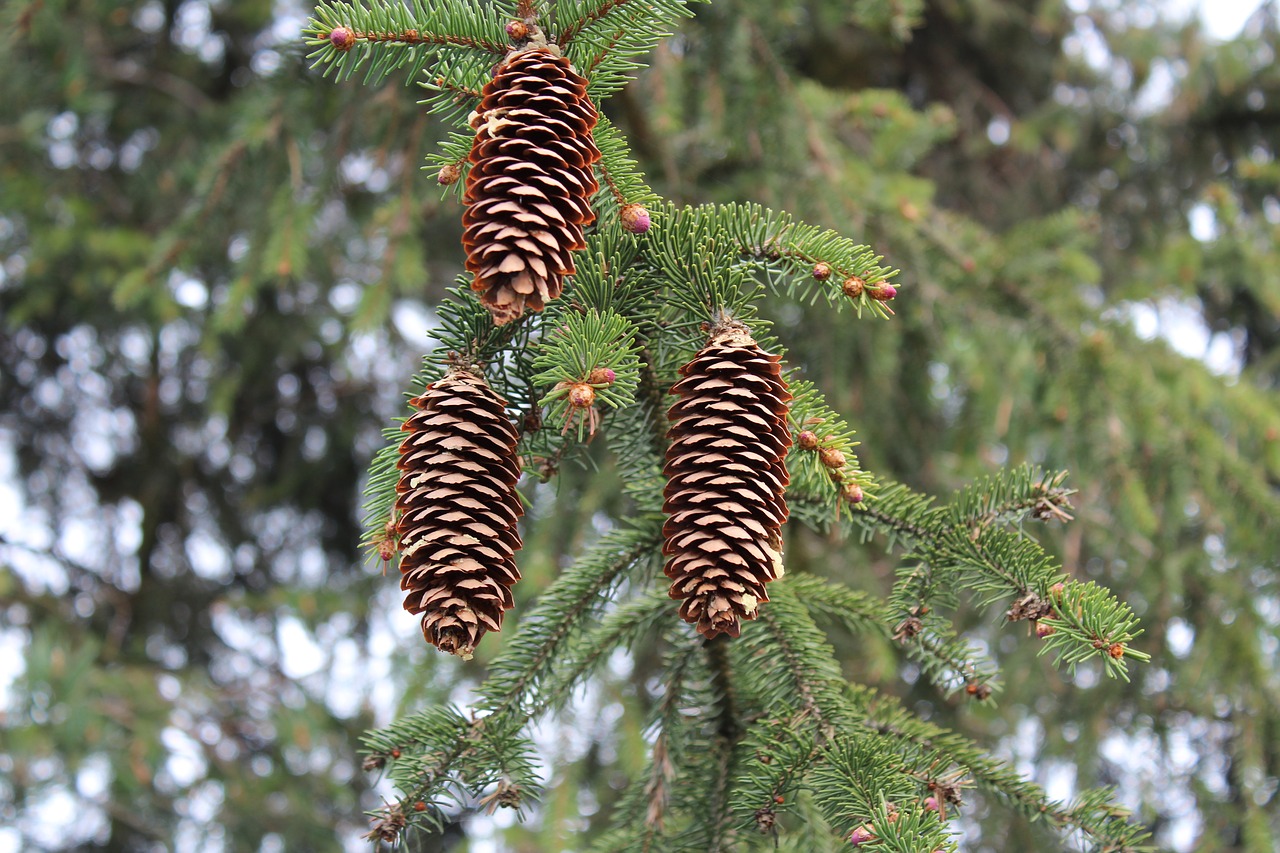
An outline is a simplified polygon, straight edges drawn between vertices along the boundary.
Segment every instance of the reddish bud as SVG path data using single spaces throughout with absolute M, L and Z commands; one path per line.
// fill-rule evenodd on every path
M 980 701 L 984 700 L 991 695 L 992 691 L 991 686 L 984 684 L 970 683 L 966 685 L 965 691 L 969 695 Z
M 588 376 L 587 383 L 594 385 L 611 385 L 616 379 L 616 375 L 615 371 L 609 368 L 601 368 L 599 367 L 592 370 Z
M 624 230 L 633 234 L 643 234 L 648 231 L 651 225 L 650 214 L 644 206 L 637 203 L 632 203 L 624 206 L 619 213 L 620 223 Z
M 854 482 L 848 482 L 843 486 L 842 493 L 845 500 L 851 504 L 857 504 L 862 502 L 865 496 L 860 486 Z
M 397 759 L 401 757 L 401 751 L 397 748 L 391 750 L 390 754 L 393 759 Z
M 782 804 L 785 802 L 785 798 L 781 795 L 775 795 L 774 800 L 775 804 Z
M 456 163 L 451 163 L 442 167 L 437 176 L 438 183 L 445 186 L 454 184 L 461 178 L 461 167 Z
M 808 429 L 800 432 L 797 439 L 797 443 L 802 450 L 811 451 L 817 449 L 818 445 L 818 438 L 816 434 Z
M 924 802 L 924 806 L 927 811 L 940 812 L 941 808 L 937 798 L 934 796 L 929 796 Z
M 857 299 L 863 294 L 865 287 L 865 282 L 859 276 L 852 276 L 844 280 L 842 287 L 843 293 L 851 299 Z
M 356 41 L 356 36 L 353 30 L 345 26 L 341 26 L 333 29 L 329 34 L 329 40 L 333 48 L 344 52 L 350 50 L 354 45 Z
M 568 394 L 569 403 L 572 407 L 582 409 L 588 408 L 594 404 L 596 396 L 595 389 L 588 384 L 582 383 L 577 383 L 570 386 Z
M 831 268 L 828 264 L 819 262 L 813 267 L 812 274 L 813 278 L 818 281 L 825 281 L 830 278 L 832 272 Z
M 514 41 L 521 41 L 527 38 L 529 34 L 529 27 L 522 21 L 516 20 L 507 23 L 505 29 L 508 36 Z
M 1125 644 L 1117 642 L 1112 644 L 1108 649 L 1108 653 L 1112 659 L 1119 659 L 1123 657 L 1125 653 Z
M 1034 629 L 1036 637 L 1040 639 L 1044 639 L 1056 633 L 1056 629 L 1053 625 L 1038 621 L 1034 623 Z
M 896 297 L 897 291 L 893 285 L 886 283 L 882 283 L 877 286 L 878 287 L 868 292 L 872 298 L 882 302 L 891 300 Z
M 1061 600 L 1065 591 L 1065 584 L 1059 582 L 1051 586 L 1049 590 L 1050 595 L 1057 600 Z
M 854 846 L 860 846 L 876 838 L 871 824 L 865 824 L 854 829 L 851 833 L 848 840 Z
M 418 801 L 414 803 L 413 808 L 415 812 L 424 812 L 427 808 L 427 804 L 423 801 Z

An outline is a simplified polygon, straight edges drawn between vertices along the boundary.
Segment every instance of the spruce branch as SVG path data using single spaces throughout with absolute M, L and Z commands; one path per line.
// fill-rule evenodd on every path
M 707 830 L 711 840 L 707 853 L 717 853 L 733 840 L 728 826 L 730 811 L 730 786 L 733 779 L 735 748 L 742 735 L 727 647 L 730 639 L 726 634 L 703 641 L 711 677 L 711 688 L 718 702 L 714 715 L 715 729 L 716 770 L 710 801 L 710 819 Z
M 605 663 L 613 651 L 620 648 L 632 648 L 654 631 L 656 625 L 669 615 L 671 605 L 669 597 L 664 593 L 655 592 L 627 602 L 610 611 L 597 625 L 573 639 L 561 653 L 554 671 L 540 692 L 540 700 L 527 708 L 528 718 L 533 719 L 544 713 L 561 709 L 572 699 L 573 691 Z
M 411 68 L 405 82 L 413 79 L 436 59 L 441 49 L 480 52 L 492 58 L 504 56 L 509 47 L 499 8 L 486 6 L 474 0 L 452 0 L 448 3 L 432 4 L 419 0 L 409 5 L 391 0 L 354 0 L 350 3 L 321 0 L 303 31 L 312 50 L 308 55 L 313 68 L 321 67 L 323 75 L 333 72 L 338 80 L 348 79 L 366 64 L 365 83 L 378 83 L 397 69 Z
M 601 313 L 594 308 L 584 312 L 566 312 L 560 325 L 542 340 L 531 367 L 538 372 L 532 377 L 535 385 L 550 388 L 541 398 L 542 403 L 549 406 L 548 420 L 563 422 L 565 432 L 576 419 L 579 442 L 583 439 L 583 433 L 594 434 L 597 425 L 596 404 L 614 410 L 631 406 L 639 380 L 639 361 L 637 356 L 636 331 L 629 321 L 614 312 Z
M 577 18 L 556 28 L 556 42 L 562 46 L 568 45 L 582 29 L 598 21 L 607 15 L 635 0 L 597 0 L 589 3 L 556 3 L 556 17 L 558 25 L 562 15 L 577 13 Z
M 1071 590 L 1083 586 L 1067 578 L 1036 541 L 1004 527 L 1028 519 L 1063 518 L 1070 492 L 1062 487 L 1061 474 L 1048 475 L 1025 466 L 981 481 L 959 492 L 950 505 L 936 508 L 902 488 L 886 488 L 853 518 L 867 529 L 885 531 L 904 541 L 917 565 L 903 572 L 890 598 L 902 621 L 917 616 L 920 607 L 953 606 L 959 588 L 971 594 L 984 606 L 1002 600 L 1025 603 L 1046 600 L 1058 583 Z M 1091 657 L 1103 660 L 1109 675 L 1127 677 L 1126 659 L 1145 660 L 1147 656 L 1130 645 L 1141 632 L 1131 609 L 1091 583 L 1089 591 L 1071 595 L 1072 615 L 1065 620 L 1061 637 L 1053 633 L 1043 650 L 1053 651 L 1056 662 L 1073 670 L 1078 663 Z
M 636 520 L 635 526 L 611 531 L 543 593 L 534 609 L 521 619 L 515 633 L 490 666 L 488 677 L 478 690 L 477 706 L 498 718 L 510 712 L 519 711 L 521 725 L 537 708 L 554 704 L 555 697 L 544 694 L 545 687 L 556 685 L 561 693 L 571 685 L 560 684 L 554 678 L 561 650 L 574 633 L 584 630 L 585 617 L 606 604 L 602 592 L 617 583 L 637 562 L 652 558 L 660 541 L 661 519 L 649 517 Z
M 1049 799 L 1038 785 L 1023 779 L 1006 763 L 994 757 L 963 736 L 922 720 L 909 712 L 895 699 L 877 693 L 869 688 L 853 688 L 853 702 L 866 710 L 863 725 L 873 731 L 911 744 L 932 754 L 946 756 L 949 761 L 963 768 L 972 776 L 979 787 L 1001 800 L 1032 821 L 1043 821 L 1060 832 L 1079 832 L 1091 842 L 1093 850 L 1133 853 L 1155 849 L 1142 844 L 1149 834 L 1140 824 L 1129 823 L 1128 813 L 1113 804 L 1113 791 L 1106 789 L 1091 790 L 1081 795 L 1075 803 L 1067 805 Z

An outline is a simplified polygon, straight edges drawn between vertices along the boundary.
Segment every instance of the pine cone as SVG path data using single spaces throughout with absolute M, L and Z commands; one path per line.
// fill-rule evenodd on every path
M 713 329 L 709 343 L 680 371 L 683 377 L 671 390 L 681 398 L 669 411 L 671 444 L 666 457 L 664 511 L 670 515 L 664 527 L 665 574 L 672 579 L 670 597 L 683 600 L 679 613 L 709 639 L 723 632 L 737 638 L 741 619 L 756 619 L 758 604 L 768 601 L 765 584 L 783 575 L 780 529 L 788 514 L 783 494 L 789 479 L 783 460 L 792 438 L 786 422 L 789 393 L 779 371 L 780 357 L 763 353 L 742 323 L 730 320 Z
M 404 605 L 410 613 L 422 613 L 422 630 L 427 640 L 442 650 L 468 659 L 485 631 L 499 631 L 504 611 L 514 606 L 510 588 L 520 577 L 513 555 L 522 545 L 515 521 L 524 512 L 514 487 L 521 473 L 516 453 L 517 434 L 505 411 L 505 401 L 495 394 L 482 377 L 456 367 L 410 403 L 418 409 L 401 428 L 409 433 L 400 445 L 396 511 L 401 559 L 401 588 L 407 592 Z
M 554 49 L 535 47 L 509 55 L 482 91 L 482 100 L 471 120 L 477 131 L 469 159 L 472 165 L 466 180 L 463 245 L 467 253 L 466 268 L 475 275 L 472 286 L 499 326 L 519 318 L 526 310 L 539 311 L 562 291 L 563 277 L 575 272 L 571 252 L 585 247 L 583 227 L 596 219 L 589 201 L 599 187 L 591 169 L 601 156 L 591 136 L 598 112 L 586 94 L 586 83 Z

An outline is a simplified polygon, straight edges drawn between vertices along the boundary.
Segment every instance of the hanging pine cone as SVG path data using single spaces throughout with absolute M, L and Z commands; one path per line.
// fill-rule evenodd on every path
M 514 488 L 521 472 L 516 453 L 518 436 L 505 411 L 505 403 L 481 377 L 463 368 L 454 368 L 410 402 L 417 410 L 402 427 L 408 434 L 401 443 L 396 508 L 400 553 L 401 588 L 407 592 L 403 607 L 413 614 L 422 613 L 422 630 L 427 640 L 442 650 L 468 658 L 485 631 L 499 631 L 504 611 L 514 606 L 510 588 L 520 577 L 513 558 L 522 543 L 515 522 L 524 511 Z
M 586 82 L 553 47 L 535 46 L 511 54 L 498 68 L 493 79 L 482 89 L 482 100 L 471 120 L 477 131 L 469 159 L 472 165 L 466 179 L 463 245 L 467 253 L 466 268 L 475 275 L 472 286 L 499 326 L 519 318 L 526 310 L 539 311 L 562 291 L 563 277 L 575 272 L 571 252 L 585 247 L 583 227 L 596 219 L 589 201 L 599 187 L 591 169 L 601 155 L 591 136 L 598 112 L 586 94 Z
M 741 619 L 756 619 L 758 605 L 768 600 L 764 585 L 782 575 L 780 527 L 789 515 L 782 495 L 789 479 L 783 460 L 792 438 L 786 423 L 787 404 L 791 397 L 780 374 L 779 357 L 763 353 L 743 324 L 729 320 L 714 328 L 709 342 L 681 371 L 683 378 L 671 390 L 681 398 L 669 411 L 671 444 L 666 456 L 664 512 L 670 515 L 664 527 L 665 574 L 671 579 L 670 597 L 683 600 L 679 613 L 709 639 L 723 632 L 737 638 Z

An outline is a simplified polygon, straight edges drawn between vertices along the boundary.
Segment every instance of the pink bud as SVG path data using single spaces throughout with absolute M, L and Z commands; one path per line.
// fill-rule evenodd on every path
M 332 46 L 337 50 L 342 51 L 350 50 L 356 41 L 356 36 L 353 30 L 344 26 L 334 27 L 328 36 Z
M 605 367 L 601 368 L 599 367 L 592 370 L 588 376 L 587 380 L 589 384 L 596 385 L 612 385 L 616 380 L 616 372 L 610 368 Z
M 644 206 L 637 203 L 624 205 L 619 214 L 619 219 L 623 229 L 630 233 L 637 234 L 642 234 L 649 230 L 651 223 L 650 214 Z
M 854 829 L 848 839 L 851 844 L 856 847 L 873 840 L 876 838 L 871 824 L 865 824 Z
M 896 298 L 897 290 L 893 285 L 886 283 L 880 283 L 876 289 L 871 291 L 870 295 L 874 298 L 880 301 L 888 301 Z

